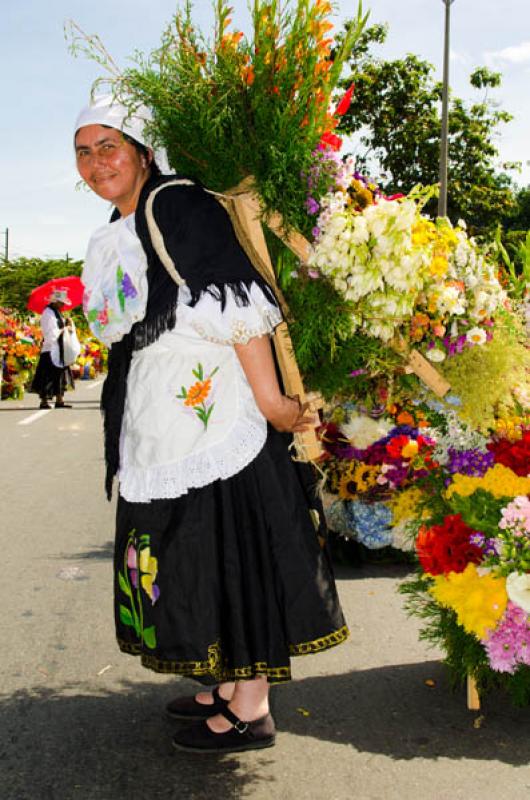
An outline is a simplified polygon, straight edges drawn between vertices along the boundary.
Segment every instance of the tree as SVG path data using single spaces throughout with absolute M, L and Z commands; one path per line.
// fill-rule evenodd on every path
M 37 286 L 53 278 L 71 275 L 80 275 L 82 267 L 82 261 L 73 261 L 61 259 L 44 260 L 36 258 L 21 258 L 8 262 L 0 266 L 0 305 L 22 312 L 26 311 L 26 305 L 30 292 Z
M 344 82 L 345 86 L 355 81 L 355 92 L 350 110 L 342 118 L 340 129 L 343 133 L 359 135 L 366 152 L 358 157 L 359 168 L 373 173 L 374 167 L 383 174 L 382 188 L 389 193 L 408 192 L 415 184 L 431 185 L 439 182 L 440 110 L 442 84 L 434 78 L 434 66 L 413 54 L 391 61 L 377 59 L 371 53 L 371 45 L 385 41 L 387 30 L 385 26 L 377 25 L 366 30 L 350 62 L 351 74 Z M 480 101 L 468 103 L 453 95 L 450 99 L 449 124 L 448 214 L 453 221 L 464 217 L 475 230 L 490 229 L 511 213 L 515 206 L 513 187 L 507 171 L 514 165 L 498 165 L 497 133 L 500 125 L 508 123 L 512 118 L 507 112 L 497 109 L 488 98 L 488 89 L 500 86 L 501 74 L 479 67 L 470 76 L 471 86 L 484 92 Z

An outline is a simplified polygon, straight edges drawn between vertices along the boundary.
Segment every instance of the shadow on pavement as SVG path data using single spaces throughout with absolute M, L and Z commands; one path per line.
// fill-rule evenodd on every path
M 181 679 L 176 686 L 151 682 L 124 682 L 114 691 L 91 685 L 71 684 L 56 689 L 40 687 L 0 698 L 0 758 L 2 762 L 2 800 L 70 800 L 74 798 L 105 800 L 179 798 L 190 800 L 225 800 L 252 796 L 252 790 L 264 781 L 273 781 L 266 767 L 282 757 L 282 735 L 276 750 L 221 757 L 197 756 L 173 751 L 170 737 L 177 723 L 162 718 L 163 704 L 177 693 L 184 695 L 196 690 L 197 684 Z M 353 746 L 357 751 L 385 755 L 393 759 L 485 759 L 523 766 L 530 761 L 530 743 L 527 736 L 530 710 L 511 709 L 505 697 L 495 696 L 488 701 L 480 727 L 474 726 L 478 716 L 466 710 L 463 692 L 450 694 L 439 662 L 380 667 L 341 675 L 313 677 L 274 688 L 274 711 L 280 732 Z M 437 686 L 430 690 L 423 682 L 429 677 Z
M 70 555 L 65 557 L 68 559 L 75 560 L 104 560 L 113 559 L 114 553 L 114 541 L 110 540 L 101 545 L 95 545 L 92 550 L 87 550 L 83 552 Z M 61 558 L 65 558 L 63 555 Z
M 471 712 L 467 709 L 464 689 L 452 692 L 448 683 L 444 666 L 439 661 L 387 666 L 330 676 L 313 677 L 276 687 L 276 716 L 279 728 L 295 734 L 343 744 L 350 743 L 357 751 L 383 754 L 395 759 L 435 758 L 496 760 L 513 765 L 527 765 L 530 761 L 530 740 L 526 732 L 530 727 L 530 709 L 514 708 L 504 693 L 492 693 L 485 698 L 481 712 Z M 434 681 L 433 689 L 426 685 L 425 680 Z M 309 711 L 307 717 L 297 709 Z
M 232 756 L 217 757 L 193 756 L 175 751 L 170 739 L 178 723 L 163 719 L 162 708 L 175 692 L 168 693 L 168 685 L 149 683 L 124 683 L 119 691 L 109 693 L 77 684 L 56 689 L 44 688 L 19 692 L 9 698 L 0 698 L 0 762 L 2 766 L 2 800 L 112 800 L 157 800 L 161 798 L 185 800 L 236 800 L 256 779 L 251 768 L 239 773 L 239 760 Z M 179 685 L 180 693 L 189 693 L 190 685 L 185 690 Z M 191 691 L 197 691 L 195 683 Z

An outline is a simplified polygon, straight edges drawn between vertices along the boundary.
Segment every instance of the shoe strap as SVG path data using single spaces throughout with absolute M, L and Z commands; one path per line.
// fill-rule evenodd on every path
M 215 703 L 218 703 L 224 705 L 228 705 L 229 701 L 224 699 L 220 694 L 219 691 L 219 687 L 215 687 L 212 692 L 212 696 L 214 700 Z
M 250 723 L 241 721 L 227 706 L 219 713 L 223 716 L 230 722 L 233 724 L 234 728 L 238 733 L 243 734 L 248 730 L 249 724 Z

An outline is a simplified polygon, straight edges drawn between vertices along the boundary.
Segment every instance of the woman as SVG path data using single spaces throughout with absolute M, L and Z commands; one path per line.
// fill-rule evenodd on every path
M 79 174 L 94 192 L 116 207 L 110 222 L 92 234 L 83 274 L 86 289 L 83 307 L 94 332 L 111 347 L 103 397 L 108 496 L 116 473 L 119 479 L 115 560 L 116 630 L 121 651 L 141 656 L 143 665 L 156 671 L 216 679 L 220 685 L 213 691 L 175 700 L 166 707 L 171 717 L 196 721 L 176 734 L 173 741 L 176 748 L 205 752 L 228 752 L 272 746 L 276 733 L 268 704 L 268 684 L 290 679 L 289 655 L 320 651 L 344 641 L 347 634 L 323 540 L 322 511 L 312 493 L 312 467 L 294 463 L 288 450 L 292 434 L 315 424 L 305 407 L 280 391 L 269 338 L 282 317 L 273 292 L 253 267 L 239 244 L 224 208 L 194 180 L 160 174 L 144 131 L 146 111 L 133 113 L 104 96 L 80 114 L 74 134 Z
M 67 291 L 55 289 L 50 296 L 48 304 L 41 315 L 41 327 L 43 338 L 40 357 L 30 391 L 40 394 L 40 409 L 50 409 L 49 400 L 55 396 L 55 408 L 62 409 L 72 407 L 64 402 L 64 394 L 68 386 L 73 387 L 73 380 L 69 367 L 57 367 L 52 360 L 52 350 L 57 347 L 60 356 L 63 336 L 65 327 L 71 324 L 69 319 L 65 320 L 60 312 L 68 300 Z

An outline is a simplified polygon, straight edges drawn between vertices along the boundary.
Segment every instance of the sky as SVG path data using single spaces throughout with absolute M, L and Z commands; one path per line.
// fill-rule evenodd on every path
M 103 73 L 98 65 L 83 57 L 73 58 L 69 52 L 63 30 L 65 21 L 72 18 L 87 34 L 98 34 L 118 65 L 123 69 L 136 49 L 148 53 L 158 46 L 163 29 L 170 22 L 176 7 L 175 0 L 20 0 L 4 3 L 0 20 L 0 95 L 2 102 L 0 125 L 0 260 L 5 254 L 5 230 L 9 230 L 9 259 L 21 256 L 46 258 L 57 257 L 83 258 L 90 232 L 108 220 L 109 208 L 104 201 L 76 186 L 78 181 L 73 154 L 73 127 L 78 112 L 87 103 L 93 81 Z M 469 86 L 468 77 L 473 67 L 485 65 L 503 72 L 503 85 L 488 96 L 516 118 L 503 129 L 498 144 L 503 161 L 523 161 L 523 170 L 516 180 L 522 185 L 530 184 L 530 104 L 527 93 L 530 82 L 530 3 L 526 0 L 455 0 L 451 8 L 451 88 L 461 97 L 480 100 L 483 95 Z M 381 58 L 399 58 L 410 52 L 430 61 L 441 76 L 443 48 L 444 3 L 437 0 L 364 0 L 364 9 L 370 11 L 370 23 L 387 22 L 390 28 L 386 44 L 376 51 Z M 213 19 L 211 0 L 196 0 L 193 13 L 199 28 L 208 33 Z M 235 28 L 249 30 L 247 0 L 231 0 Z M 355 13 L 358 0 L 337 0 L 335 26 Z

